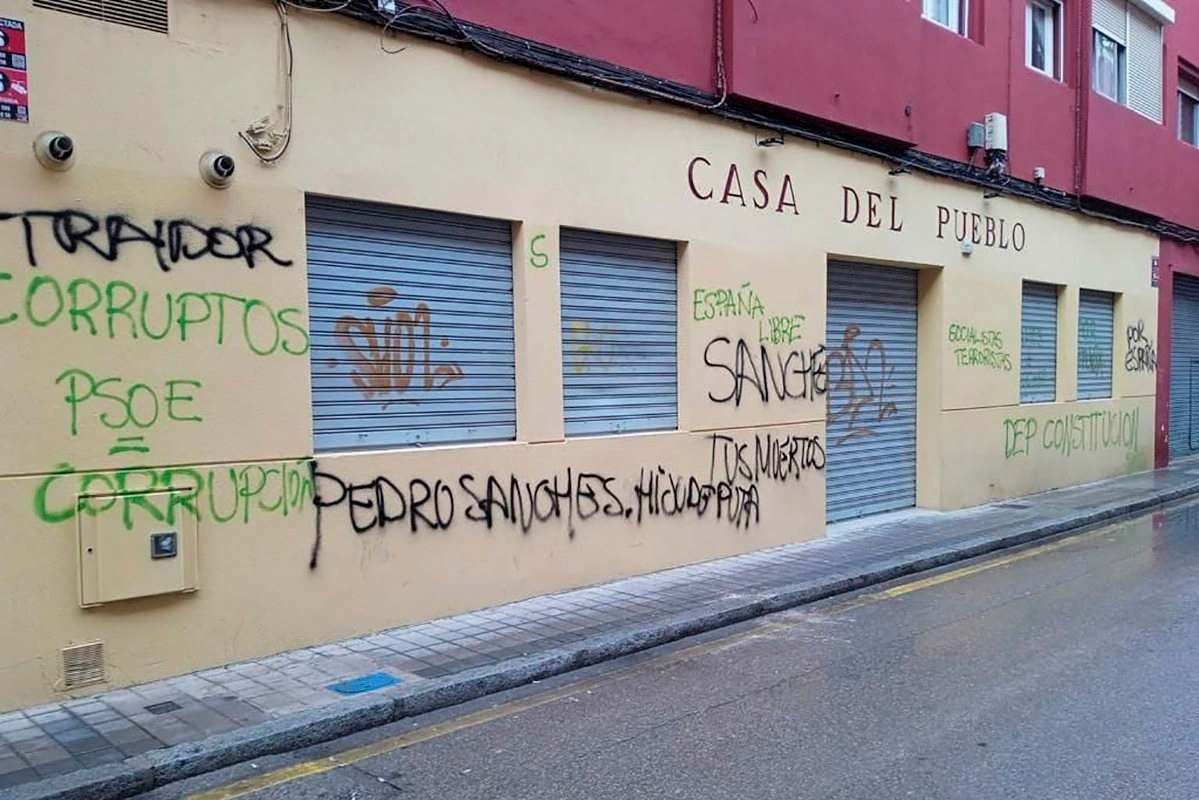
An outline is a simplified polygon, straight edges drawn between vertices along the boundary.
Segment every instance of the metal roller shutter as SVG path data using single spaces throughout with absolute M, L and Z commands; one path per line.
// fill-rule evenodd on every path
M 1169 450 L 1172 457 L 1190 455 L 1199 451 L 1199 280 L 1175 273 L 1173 287 L 1173 306 L 1171 332 Z
M 1112 394 L 1112 358 L 1114 343 L 1114 296 L 1110 293 L 1080 289 L 1079 312 L 1077 378 L 1079 399 L 1111 398 Z
M 673 429 L 677 427 L 677 248 L 675 242 L 563 228 L 560 235 L 560 254 L 565 434 L 580 435 Z
M 370 203 L 311 196 L 307 200 L 307 236 L 314 433 L 316 450 L 511 439 L 515 437 L 515 372 L 510 222 Z
M 1022 287 L 1020 403 L 1051 402 L 1056 401 L 1057 345 L 1057 307 L 1058 291 L 1056 286 L 1025 281 Z
M 827 440 L 827 517 L 830 522 L 915 506 L 916 490 L 917 273 L 912 270 L 830 262 L 828 275 L 827 338 L 828 347 Z
M 1093 0 L 1092 25 L 1122 44 L 1127 44 L 1127 27 L 1126 4 L 1124 0 Z
M 1127 52 L 1128 106 L 1158 122 L 1162 122 L 1163 100 L 1163 57 L 1162 26 L 1140 10 L 1130 7 L 1128 17 L 1129 22 Z

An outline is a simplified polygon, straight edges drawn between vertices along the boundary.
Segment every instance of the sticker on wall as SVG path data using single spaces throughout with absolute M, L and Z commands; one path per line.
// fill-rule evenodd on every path
M 1151 259 L 1151 287 L 1158 287 L 1160 278 L 1160 265 L 1159 256 L 1154 255 Z
M 28 79 L 26 55 L 24 23 L 19 20 L 0 17 L 0 120 L 23 122 L 29 122 L 28 101 Z

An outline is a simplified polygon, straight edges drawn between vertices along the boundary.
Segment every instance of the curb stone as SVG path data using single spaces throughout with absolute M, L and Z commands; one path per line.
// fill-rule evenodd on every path
M 90 768 L 8 789 L 7 800 L 117 800 L 250 760 L 315 745 L 386 724 L 469 701 L 698 634 L 953 563 L 1133 515 L 1199 493 L 1199 480 L 1167 490 L 1157 491 L 1136 500 L 1110 504 L 1043 524 L 1032 523 L 1005 536 L 985 537 L 872 565 L 868 571 L 855 575 L 832 575 L 819 584 L 804 583 L 781 586 L 768 592 L 733 597 L 651 622 L 593 636 L 577 643 L 432 680 L 385 695 L 358 697 L 195 741 L 151 751 L 119 763 Z

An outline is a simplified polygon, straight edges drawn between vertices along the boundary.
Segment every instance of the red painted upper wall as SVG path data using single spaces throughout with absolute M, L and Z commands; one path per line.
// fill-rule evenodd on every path
M 1177 22 L 1166 26 L 1164 62 L 1164 124 L 1157 124 L 1090 91 L 1091 0 L 1063 0 L 1064 46 L 1059 49 L 1065 80 L 1054 80 L 1025 66 L 1025 0 L 971 0 L 968 36 L 958 35 L 922 18 L 920 0 L 604 0 L 442 0 L 456 16 L 585 55 L 714 92 L 716 4 L 721 2 L 726 68 L 732 95 L 912 145 L 921 151 L 964 162 L 970 158 L 965 141 L 967 125 L 994 111 L 1006 113 L 1009 125 L 1009 172 L 1030 181 L 1035 167 L 1045 167 L 1048 187 L 1116 203 L 1199 229 L 1199 151 L 1178 141 L 1177 77 L 1179 57 L 1199 66 L 1199 0 L 1172 0 Z
M 578 0 L 442 0 L 442 4 L 456 17 L 594 58 L 711 91 L 714 83 L 715 17 L 714 0 Z M 437 8 L 427 0 L 412 0 L 413 4 Z

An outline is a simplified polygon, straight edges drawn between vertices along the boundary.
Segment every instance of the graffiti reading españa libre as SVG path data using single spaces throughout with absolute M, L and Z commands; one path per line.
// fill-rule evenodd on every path
M 1074 454 L 1113 449 L 1135 452 L 1139 446 L 1139 408 L 1128 411 L 1098 411 L 1082 414 L 1071 413 L 1040 420 L 1035 417 L 1008 418 L 1004 422 L 1004 452 L 1007 459 L 1045 451 L 1052 452 L 1068 457 Z

